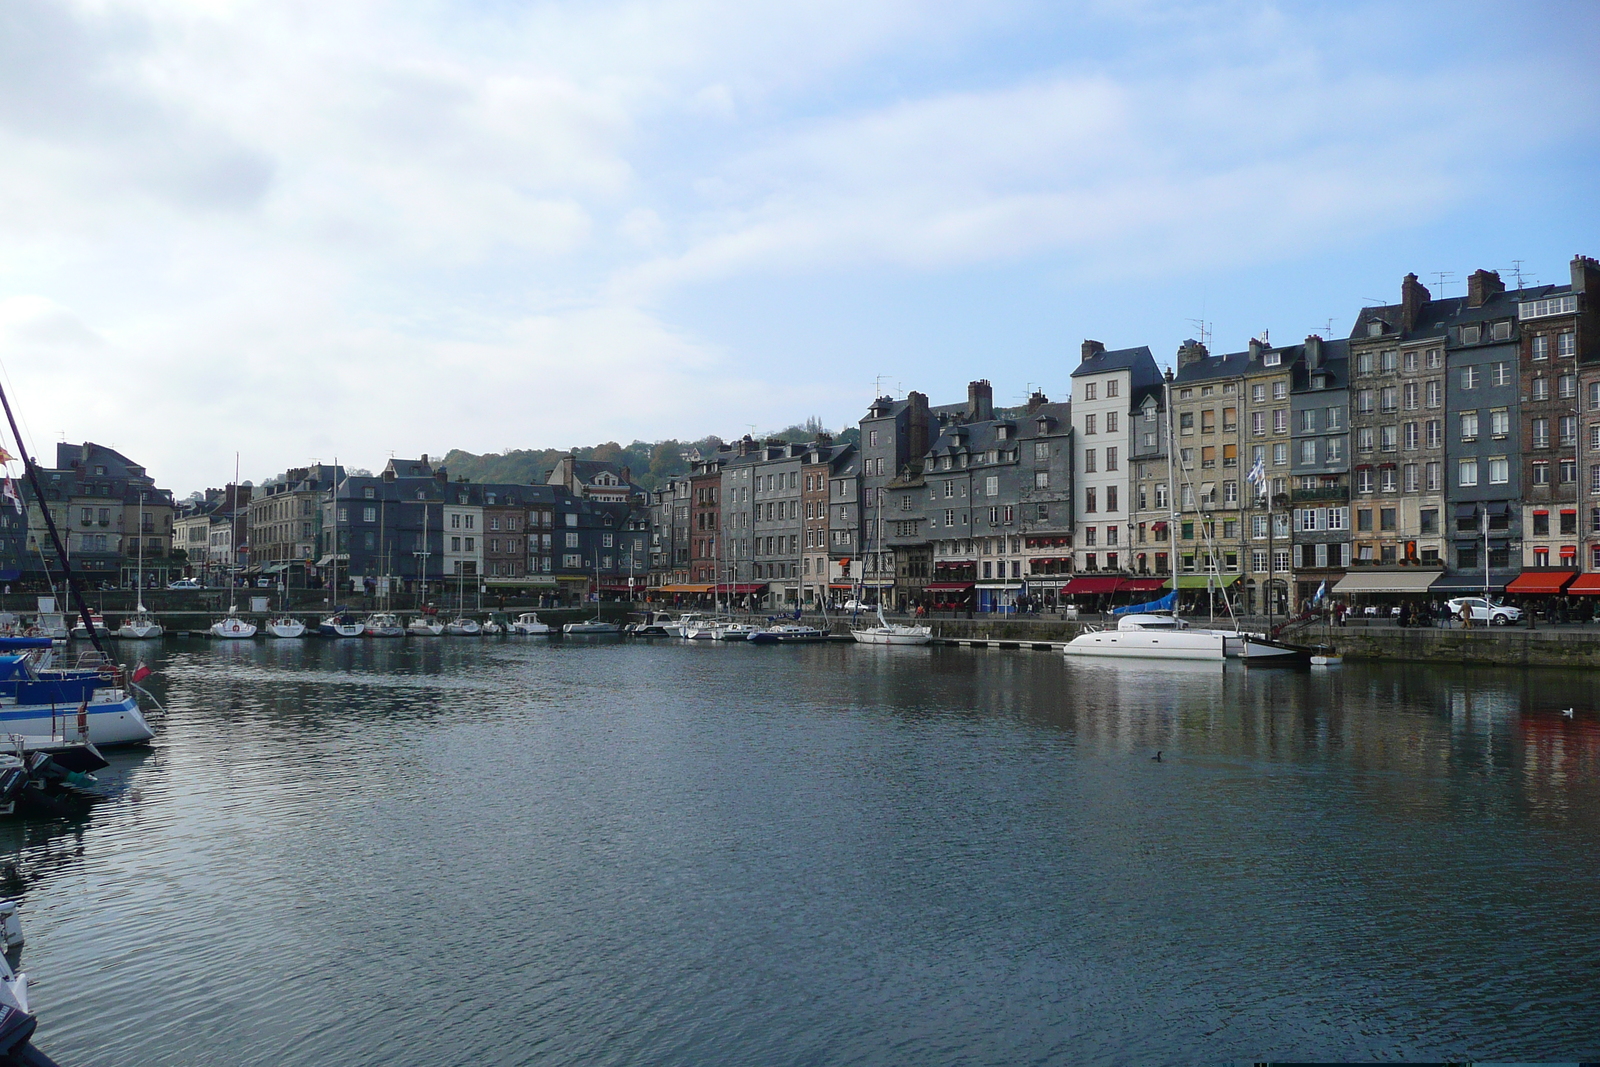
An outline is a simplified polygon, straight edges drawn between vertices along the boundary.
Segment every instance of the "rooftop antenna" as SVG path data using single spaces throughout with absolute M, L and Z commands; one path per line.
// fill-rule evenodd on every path
M 1188 319 L 1189 324 L 1199 333 L 1198 341 L 1209 350 L 1211 346 L 1212 324 L 1208 322 L 1202 317 L 1198 319 Z
M 1512 272 L 1516 279 L 1518 290 L 1525 288 L 1522 266 L 1523 259 L 1513 259 L 1513 265 Z
M 1321 335 L 1326 338 L 1331 337 L 1332 331 L 1332 319 L 1330 316 L 1326 321 L 1326 322 Z
M 1447 286 L 1455 279 L 1455 272 L 1447 271 L 1435 271 L 1433 275 L 1439 288 L 1439 298 L 1442 299 L 1447 295 Z
M 882 384 L 886 376 L 880 374 L 874 377 L 874 399 L 883 395 L 882 388 Z

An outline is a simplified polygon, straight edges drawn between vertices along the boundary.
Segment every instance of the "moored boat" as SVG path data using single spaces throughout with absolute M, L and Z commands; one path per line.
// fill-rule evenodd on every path
M 338 611 L 324 617 L 318 622 L 317 631 L 321 636 L 337 638 L 360 637 L 364 631 L 363 623 L 342 611 Z
M 97 661 L 75 668 L 57 668 L 53 665 L 50 639 L 43 637 L 0 638 L 0 734 L 39 738 L 83 735 L 88 742 L 99 745 L 136 744 L 154 737 L 121 670 L 109 662 Z
M 269 635 L 276 638 L 291 639 L 302 637 L 306 632 L 306 627 L 303 621 L 287 615 L 281 615 L 268 620 L 265 625 L 266 631 Z
M 406 631 L 395 614 L 387 612 L 379 612 L 369 615 L 362 623 L 362 631 L 365 636 L 385 638 L 396 638 L 403 637 Z
M 126 640 L 142 640 L 160 638 L 164 632 L 163 628 L 153 615 L 141 604 L 133 615 L 127 617 L 116 630 L 115 637 Z
M 569 636 L 584 636 L 613 635 L 622 633 L 622 627 L 616 623 L 605 622 L 598 618 L 565 624 L 562 632 Z
M 1163 613 L 1143 613 L 1122 616 L 1114 630 L 1092 629 L 1080 634 L 1065 645 L 1062 652 L 1068 656 L 1185 660 L 1214 660 L 1220 663 L 1225 659 L 1227 636 L 1224 632 L 1194 628 L 1172 615 Z
M 445 630 L 444 624 L 439 622 L 437 618 L 433 616 L 422 615 L 415 618 L 406 626 L 406 634 L 413 636 L 441 636 Z
M 547 624 L 541 621 L 535 612 L 525 612 L 518 615 L 516 619 L 510 626 L 511 632 L 519 635 L 532 636 L 547 636 L 552 632 L 552 628 Z
M 228 615 L 212 624 L 209 631 L 212 636 L 223 639 L 246 639 L 254 637 L 258 631 L 256 625 L 238 616 L 235 609 L 231 608 Z
M 484 631 L 483 626 L 474 619 L 463 616 L 456 618 L 445 624 L 444 631 L 447 635 L 458 636 L 480 636 Z
M 98 611 L 90 610 L 88 614 L 90 623 L 98 636 L 108 636 L 109 632 L 102 616 Z M 81 615 L 79 615 L 76 622 L 72 627 L 70 632 L 72 637 L 76 639 L 88 639 L 90 635 Z
M 1244 636 L 1242 658 L 1247 666 L 1302 666 L 1311 664 L 1314 650 L 1308 647 L 1251 634 Z
M 746 641 L 751 634 L 757 631 L 758 627 L 753 624 L 730 621 L 724 621 L 713 628 L 713 639 L 721 641 Z

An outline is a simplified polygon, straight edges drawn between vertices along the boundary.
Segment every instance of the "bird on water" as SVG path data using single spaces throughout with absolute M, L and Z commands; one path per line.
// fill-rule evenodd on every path
M 1150 758 L 1157 762 L 1162 762 L 1162 754 L 1159 749 L 1156 754 Z

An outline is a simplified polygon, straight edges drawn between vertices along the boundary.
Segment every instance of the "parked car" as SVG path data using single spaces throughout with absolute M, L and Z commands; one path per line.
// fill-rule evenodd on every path
M 272 588 L 275 584 L 273 579 L 268 577 L 260 577 L 256 579 L 255 584 L 257 588 Z
M 841 610 L 849 612 L 864 611 L 871 611 L 875 609 L 875 604 L 851 599 L 844 602 L 842 606 Z
M 1492 625 L 1507 626 L 1522 620 L 1523 612 L 1517 607 L 1495 603 L 1480 597 L 1460 597 L 1447 601 L 1447 608 L 1452 616 L 1464 620 L 1469 618 L 1475 622 L 1487 622 Z
M 168 588 L 172 590 L 189 589 L 199 589 L 204 588 L 199 580 L 191 578 L 180 578 L 169 583 Z

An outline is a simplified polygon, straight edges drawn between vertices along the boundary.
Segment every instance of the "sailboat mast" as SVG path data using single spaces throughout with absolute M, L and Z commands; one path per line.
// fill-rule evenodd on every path
M 1173 431 L 1172 380 L 1170 373 L 1164 380 L 1164 394 L 1166 417 L 1168 483 L 1167 488 L 1169 515 L 1167 538 L 1169 549 L 1169 565 L 1174 595 L 1173 618 L 1178 620 L 1181 597 L 1179 587 L 1178 548 L 1177 544 L 1178 532 L 1177 486 L 1174 474 L 1173 454 L 1175 443 Z
M 69 557 L 42 490 L 34 461 L 29 457 L 3 386 L 0 386 L 0 404 L 3 408 L 24 467 L 25 475 L 34 492 L 60 563 L 64 570 L 64 576 L 70 595 L 97 652 L 105 655 L 105 650 L 93 625 L 83 593 L 72 571 Z

